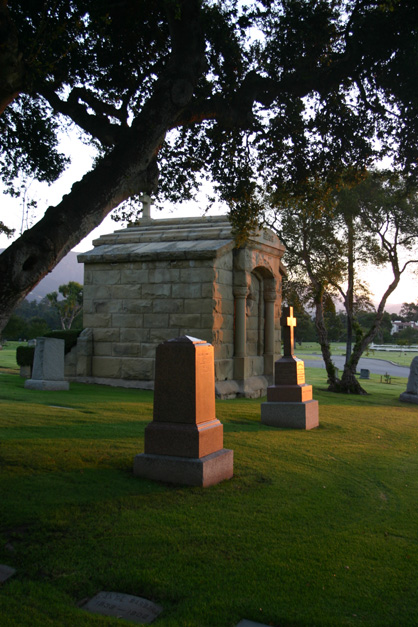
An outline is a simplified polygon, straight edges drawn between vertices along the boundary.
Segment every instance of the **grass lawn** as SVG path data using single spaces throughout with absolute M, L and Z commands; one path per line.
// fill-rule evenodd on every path
M 3 371 L 6 370 L 10 372 L 19 372 L 19 367 L 16 361 L 16 348 L 21 345 L 26 345 L 26 343 L 9 341 L 4 345 L 0 351 L 0 367 Z
M 217 417 L 224 423 L 224 446 L 234 450 L 234 478 L 210 488 L 177 487 L 134 478 L 132 472 L 133 455 L 143 452 L 143 432 L 152 415 L 152 392 L 72 384 L 69 392 L 25 391 L 21 377 L 3 371 L 0 375 L 0 563 L 15 567 L 18 573 L 0 586 L 0 625 L 5 626 L 100 626 L 124 623 L 87 613 L 76 604 L 102 590 L 138 595 L 162 604 L 164 611 L 155 622 L 156 627 L 233 627 L 243 618 L 280 627 L 355 625 L 382 626 L 417 625 L 418 607 L 418 407 L 397 401 L 406 384 L 406 379 L 384 385 L 377 376 L 361 382 L 372 394 L 363 398 L 326 393 L 322 370 L 307 369 L 307 380 L 314 384 L 314 397 L 320 401 L 320 428 L 308 432 L 273 428 L 260 425 L 260 400 L 217 401 Z

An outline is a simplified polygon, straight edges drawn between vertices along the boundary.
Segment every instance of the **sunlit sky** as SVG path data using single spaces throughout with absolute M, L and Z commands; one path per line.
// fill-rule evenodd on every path
M 70 166 L 59 180 L 50 186 L 33 182 L 28 189 L 28 197 L 33 198 L 38 201 L 38 209 L 35 213 L 30 210 L 28 214 L 23 215 L 22 199 L 14 199 L 6 195 L 2 196 L 0 207 L 0 220 L 10 227 L 16 229 L 14 237 L 8 239 L 4 234 L 0 234 L 0 248 L 6 248 L 20 233 L 23 220 L 23 227 L 30 226 L 42 217 L 43 213 L 48 206 L 58 204 L 64 194 L 69 192 L 73 183 L 78 180 L 90 169 L 93 156 L 92 150 L 82 144 L 76 136 L 66 136 L 62 137 L 61 145 L 63 152 L 71 156 L 72 162 Z M 395 305 L 399 305 L 405 302 L 416 302 L 418 298 L 418 274 L 412 270 L 404 274 L 398 287 L 389 298 L 386 307 L 388 311 L 396 311 Z M 197 202 L 189 202 L 175 206 L 167 204 L 162 211 L 152 210 L 152 217 L 156 218 L 202 216 L 206 208 L 204 192 Z M 379 269 L 369 268 L 365 271 L 364 276 L 376 301 L 380 300 L 391 279 L 391 271 L 387 268 Z M 93 231 L 72 250 L 79 252 L 83 252 L 93 248 L 93 240 L 106 233 L 110 233 L 122 227 L 121 223 L 115 223 L 109 215 L 99 227 Z M 207 215 L 214 215 L 226 212 L 226 208 L 218 207 L 210 211 Z

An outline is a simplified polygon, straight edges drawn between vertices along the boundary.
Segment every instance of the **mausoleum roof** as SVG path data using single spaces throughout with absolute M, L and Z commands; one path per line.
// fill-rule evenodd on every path
M 178 218 L 173 219 L 155 220 L 146 218 L 135 224 L 128 227 L 103 236 L 93 242 L 94 249 L 78 256 L 78 261 L 86 263 L 94 263 L 124 261 L 136 261 L 154 259 L 199 259 L 218 257 L 235 247 L 235 241 L 232 232 L 232 228 L 227 216 Z M 262 229 L 251 235 L 244 247 L 270 249 L 269 253 L 282 257 L 285 248 L 274 232 L 268 229 Z

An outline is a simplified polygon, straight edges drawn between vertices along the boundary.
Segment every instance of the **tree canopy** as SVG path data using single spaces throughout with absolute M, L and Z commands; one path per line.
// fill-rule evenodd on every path
M 55 0 L 54 4 L 27 0 L 0 0 L 0 175 L 12 194 L 21 173 L 48 182 L 55 180 L 66 166 L 66 158 L 60 152 L 57 136 L 60 128 L 72 125 L 98 150 L 95 165 L 55 207 L 49 207 L 43 218 L 0 255 L 0 329 L 15 306 L 53 266 L 115 208 L 144 192 L 169 200 L 191 198 L 203 177 L 212 179 L 217 196 L 228 203 L 232 221 L 240 233 L 253 226 L 259 217 L 262 184 L 279 198 L 315 196 L 334 186 L 349 169 L 354 179 L 374 161 L 385 155 L 412 177 L 417 175 L 418 95 L 418 6 L 415 0 L 179 0 Z M 311 185 L 314 180 L 322 180 L 320 188 Z
M 323 356 L 332 390 L 363 393 L 362 389 L 355 377 L 356 370 L 360 357 L 379 332 L 384 316 L 387 300 L 397 287 L 405 270 L 412 264 L 418 264 L 418 189 L 402 177 L 390 171 L 369 172 L 358 185 L 338 188 L 327 196 L 328 204 L 324 207 L 317 207 L 306 202 L 284 203 L 272 208 L 266 215 L 268 222 L 277 233 L 287 247 L 287 258 L 290 275 L 299 280 L 299 293 L 315 310 L 315 322 Z M 345 366 L 341 381 L 337 378 L 332 361 L 329 342 L 331 338 L 326 323 L 326 308 L 335 297 L 340 298 L 345 310 L 347 323 L 346 336 L 347 349 Z M 362 329 L 357 313 L 373 310 L 368 287 L 359 276 L 361 268 L 386 264 L 389 269 L 386 273 L 387 283 L 383 294 L 372 317 L 373 323 Z M 353 335 L 356 343 L 352 349 Z

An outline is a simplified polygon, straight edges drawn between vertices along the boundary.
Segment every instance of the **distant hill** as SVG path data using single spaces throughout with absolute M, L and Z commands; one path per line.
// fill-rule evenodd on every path
M 69 252 L 45 278 L 35 287 L 33 291 L 28 294 L 27 299 L 30 300 L 40 300 L 46 296 L 46 294 L 54 291 L 58 291 L 58 287 L 71 281 L 75 281 L 83 285 L 84 277 L 84 266 L 82 263 L 78 263 L 77 258 L 78 253 L 74 252 Z M 0 254 L 3 249 L 0 249 Z

